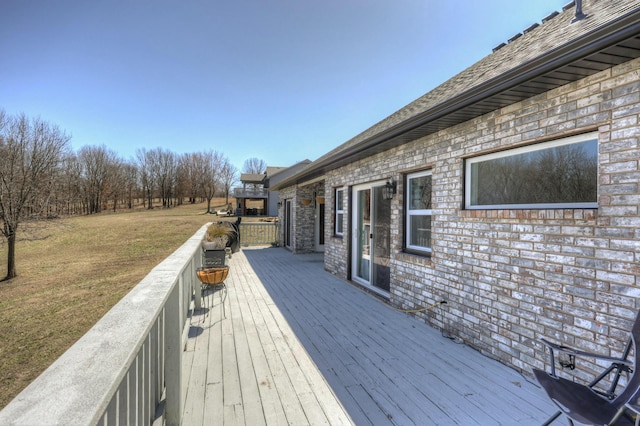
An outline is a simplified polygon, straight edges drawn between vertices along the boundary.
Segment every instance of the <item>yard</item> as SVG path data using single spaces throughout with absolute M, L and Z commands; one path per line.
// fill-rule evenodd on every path
M 109 213 L 43 222 L 24 228 L 17 246 L 16 260 L 19 277 L 7 282 L 0 282 L 0 410 L 5 405 L 80 337 L 157 264 L 181 245 L 201 226 L 210 221 L 235 219 L 203 214 L 205 204 L 195 204 L 169 209 L 159 209 L 113 214 Z M 6 244 L 3 240 L 0 244 L 0 276 L 6 276 Z M 214 200 L 213 206 L 223 205 L 225 200 Z

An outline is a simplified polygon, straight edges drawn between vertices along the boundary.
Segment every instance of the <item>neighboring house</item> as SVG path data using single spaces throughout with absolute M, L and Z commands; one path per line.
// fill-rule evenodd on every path
M 268 202 L 268 191 L 264 187 L 265 174 L 254 174 L 242 173 L 240 179 L 242 187 L 234 188 L 234 196 L 237 205 L 235 214 L 239 216 L 258 215 L 262 216 L 266 214 Z
M 269 191 L 268 204 L 268 216 L 278 216 L 279 191 L 271 190 L 271 187 L 276 185 L 282 181 L 296 174 L 309 165 L 311 162 L 308 158 L 289 167 L 267 167 L 267 169 L 264 183 L 264 187 Z
M 295 253 L 314 251 L 322 238 L 325 249 L 325 270 L 388 299 L 398 309 L 420 309 L 445 299 L 449 303 L 416 315 L 469 345 L 522 371 L 544 367 L 548 357 L 538 339 L 544 337 L 594 352 L 620 355 L 640 301 L 640 3 L 636 0 L 584 0 L 581 17 L 573 3 L 494 49 L 493 53 L 440 86 L 315 161 L 299 173 L 279 183 L 282 245 Z
M 276 184 L 285 179 L 290 177 L 303 169 L 312 162 L 309 160 L 304 160 L 289 167 L 276 167 L 268 166 L 264 174 L 242 174 L 240 179 L 242 187 L 235 188 L 233 193 L 237 204 L 235 213 L 240 216 L 254 215 L 265 216 L 278 216 L 278 208 L 279 196 L 278 191 L 273 191 L 269 189 L 271 185 Z

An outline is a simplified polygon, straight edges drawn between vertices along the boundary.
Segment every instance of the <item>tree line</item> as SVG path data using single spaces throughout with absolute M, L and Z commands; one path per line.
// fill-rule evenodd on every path
M 477 174 L 475 178 L 477 185 L 475 202 L 479 205 L 510 205 L 580 203 L 595 202 L 597 198 L 597 159 L 596 142 L 592 140 L 583 142 L 560 146 L 481 162 L 476 165 Z
M 211 212 L 211 202 L 215 195 L 224 195 L 228 205 L 230 192 L 237 179 L 238 171 L 223 154 L 214 150 L 184 154 L 179 154 L 160 148 L 137 150 L 135 158 L 126 160 L 104 145 L 83 147 L 74 153 L 69 144 L 71 137 L 60 128 L 39 118 L 30 118 L 23 114 L 10 115 L 0 108 L 0 210 L 1 232 L 8 244 L 8 270 L 6 280 L 15 277 L 15 249 L 16 237 L 21 224 L 28 220 L 45 219 L 62 216 L 95 214 L 107 210 L 130 209 L 141 206 L 148 209 L 156 207 L 169 208 L 187 202 L 207 201 L 207 212 Z

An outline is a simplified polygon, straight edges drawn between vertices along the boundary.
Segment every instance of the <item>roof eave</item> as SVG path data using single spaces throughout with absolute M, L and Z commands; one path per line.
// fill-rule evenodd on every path
M 329 171 L 347 164 L 369 156 L 377 152 L 382 152 L 416 138 L 403 139 L 402 136 L 455 112 L 510 89 L 581 59 L 640 33 L 640 8 L 606 25 L 596 29 L 573 41 L 551 50 L 494 78 L 480 84 L 429 109 L 413 116 L 331 156 L 313 163 L 304 170 L 279 184 L 280 188 L 305 182 L 323 175 Z

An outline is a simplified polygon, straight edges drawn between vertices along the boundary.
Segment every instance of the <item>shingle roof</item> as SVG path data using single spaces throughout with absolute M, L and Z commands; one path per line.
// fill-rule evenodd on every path
M 466 107 L 479 105 L 477 116 L 542 92 L 628 60 L 640 55 L 640 40 L 634 37 L 640 35 L 640 3 L 636 0 L 583 0 L 583 11 L 588 17 L 575 22 L 575 9 L 572 3 L 564 7 L 561 13 L 545 18 L 540 25 L 532 25 L 519 36 L 511 37 L 509 42 L 478 62 L 373 126 L 319 158 L 297 175 L 282 183 L 279 187 L 313 178 L 352 160 L 355 155 L 370 155 L 472 118 L 473 110 Z M 629 53 L 627 58 L 604 60 L 597 58 L 580 68 L 572 65 L 588 55 L 604 55 L 597 50 L 600 45 L 611 45 L 621 41 L 613 38 L 614 29 L 618 37 L 631 38 L 638 52 Z M 522 82 L 538 78 L 536 85 L 543 85 L 548 87 L 523 87 Z M 560 72 L 576 74 L 566 78 Z
M 287 169 L 288 167 L 271 166 L 267 166 L 266 172 L 267 178 L 271 177 L 271 176 L 280 172 Z
M 265 178 L 265 174 L 251 174 L 243 173 L 240 178 L 241 182 L 246 183 L 257 184 L 262 183 Z

